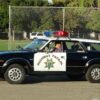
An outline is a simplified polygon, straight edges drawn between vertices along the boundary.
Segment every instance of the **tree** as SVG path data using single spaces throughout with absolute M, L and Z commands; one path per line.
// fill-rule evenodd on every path
M 94 0 L 84 0 L 84 7 L 92 7 L 94 2 L 92 1 Z
M 0 31 L 7 31 L 8 27 L 8 19 L 9 21 L 8 12 L 8 4 L 7 0 L 6 1 L 2 0 L 0 0 Z
M 78 26 L 78 21 L 76 11 L 72 9 L 66 9 L 65 14 L 65 30 L 71 31 Z
M 49 21 L 51 26 L 55 29 L 61 29 L 62 28 L 62 25 L 61 24 L 62 24 L 62 20 L 61 19 L 63 18 L 61 17 L 62 15 L 61 15 L 61 11 L 59 10 L 59 11 L 58 10 L 56 14 L 55 13 L 53 17 L 51 12 L 48 12 L 49 15 L 46 14 L 47 13 L 46 10 L 45 11 L 46 12 L 45 14 L 46 14 L 46 16 L 44 16 L 41 18 L 41 16 L 39 14 L 35 12 L 36 15 L 37 17 L 35 20 L 33 16 L 32 19 L 34 19 L 34 21 L 31 21 L 28 19 L 29 23 L 28 23 L 28 26 L 26 22 L 20 20 L 23 18 L 23 20 L 25 20 L 25 17 L 24 16 L 26 16 L 27 19 L 28 17 L 31 18 L 32 17 L 26 14 L 31 14 L 27 12 L 27 9 L 26 12 L 24 11 L 24 13 L 20 11 L 17 11 L 17 13 L 20 13 L 20 16 L 21 16 L 20 19 L 16 19 L 16 22 L 13 22 L 13 23 L 18 23 L 19 22 L 20 24 L 18 25 L 18 24 L 15 24 L 16 26 L 19 29 L 21 28 L 21 30 L 23 30 L 23 28 L 22 27 L 25 26 L 25 28 L 27 29 L 28 32 L 30 28 L 31 31 L 32 29 L 36 29 L 35 27 L 39 28 L 39 29 L 41 29 L 41 27 L 45 27 L 46 24 L 46 27 L 48 26 L 49 27 Z M 46 0 L 0 0 L 0 29 L 1 31 L 7 31 L 8 30 L 8 23 L 9 23 L 9 14 L 8 13 L 9 13 L 8 8 L 10 7 L 8 5 L 11 5 L 11 6 L 48 6 L 49 5 L 49 6 L 52 6 L 52 5 L 50 5 L 48 3 Z M 66 6 L 66 7 L 91 7 L 92 6 L 92 7 L 99 7 L 100 4 L 100 0 L 52 0 L 53 1 L 53 6 Z M 76 18 L 77 19 L 77 16 L 76 17 L 72 17 L 72 16 L 75 16 L 75 13 L 72 12 L 73 14 L 67 14 L 68 16 L 71 16 L 71 18 L 69 17 L 69 21 L 67 17 L 66 20 L 68 22 L 66 24 L 68 24 L 68 25 L 65 25 L 67 29 L 68 28 L 69 30 L 75 28 L 77 26 L 77 23 L 79 23 L 79 22 L 77 22 Z M 46 16 L 51 16 L 52 18 L 50 18 L 48 19 L 48 22 L 45 22 L 45 24 L 42 25 L 42 26 L 40 26 L 40 23 L 43 23 L 43 21 L 42 20 L 46 20 Z M 23 24 L 20 23 L 20 21 L 22 22 Z M 34 14 L 34 11 L 33 11 L 33 14 Z M 85 17 L 82 17 L 84 19 Z M 25 15 L 24 13 L 26 13 Z M 24 23 L 26 24 L 24 25 Z M 84 22 L 81 22 L 84 23 Z M 71 18 L 73 18 L 71 19 Z M 89 23 L 89 24 L 91 24 Z M 35 24 L 37 24 L 35 25 Z M 82 24 L 82 25 L 84 25 Z M 34 26 L 36 26 L 34 27 Z M 58 28 L 57 27 L 58 26 Z M 21 13 L 20 12 L 21 12 Z M 43 12 L 42 12 L 43 13 Z M 16 14 L 15 14 L 16 15 Z M 22 15 L 23 14 L 23 15 Z M 22 16 L 23 16 L 23 17 Z M 80 17 L 81 18 L 81 17 Z M 96 18 L 96 17 L 95 17 Z M 48 23 L 48 24 L 47 23 Z M 52 24 L 51 24 L 52 23 Z M 68 24 L 69 23 L 69 24 Z M 27 25 L 27 26 L 26 26 Z M 69 26 L 68 26 L 69 25 Z M 88 25 L 87 25 L 88 26 Z M 14 27 L 15 27 L 15 26 Z M 19 28 L 18 27 L 19 27 Z M 33 27 L 34 27 L 34 28 Z
M 53 2 L 53 6 L 64 6 L 64 4 L 65 0 L 52 0 Z
M 23 8 L 24 9 L 20 8 L 13 9 L 12 7 L 12 29 L 18 31 L 19 30 L 29 32 L 33 29 L 34 26 L 34 29 L 38 27 L 40 20 L 40 15 L 39 17 L 37 10 L 36 12 L 37 9 Z
M 99 21 L 100 17 L 100 11 L 98 10 L 92 10 L 90 14 L 90 18 L 89 19 L 86 27 L 90 29 L 92 29 L 92 31 L 95 31 L 100 32 L 100 19 Z

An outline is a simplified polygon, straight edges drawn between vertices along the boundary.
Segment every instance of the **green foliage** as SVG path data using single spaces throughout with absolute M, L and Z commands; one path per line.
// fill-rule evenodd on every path
M 38 9 L 33 9 L 29 10 L 27 7 L 27 9 L 19 8 L 13 9 L 12 7 L 11 15 L 12 19 L 11 20 L 12 29 L 16 31 L 25 31 L 29 33 L 29 32 L 34 31 L 39 31 L 51 29 L 53 30 L 57 30 L 62 29 L 63 24 L 63 20 L 62 9 L 48 9 L 40 8 L 42 9 L 36 8 Z M 53 0 L 53 5 L 48 3 L 46 0 L 0 0 L 0 31 L 6 31 L 8 28 L 9 19 L 8 15 L 9 11 L 8 10 L 9 6 L 7 5 L 16 6 L 52 6 L 58 6 L 75 7 L 95 7 L 100 6 L 100 1 L 98 0 L 95 3 L 95 0 Z M 99 22 L 100 15 L 100 11 L 96 9 L 92 10 L 88 9 L 83 8 L 85 9 L 66 9 L 65 14 L 65 30 L 71 31 L 76 30 L 74 31 L 78 30 L 82 32 L 89 31 L 91 30 L 94 31 L 100 32 L 100 28 L 99 30 L 100 24 L 100 20 Z M 98 6 L 97 4 L 98 2 Z
M 16 50 L 18 45 L 19 46 L 20 45 L 21 47 L 23 47 L 31 42 L 30 40 L 14 40 L 14 41 L 12 40 L 11 42 L 10 40 L 0 40 L 0 50 L 8 50 L 9 47 L 10 47 L 11 50 Z M 9 45 L 9 42 L 11 45 Z M 8 47 L 8 46 L 10 46 Z
M 6 2 L 2 0 L 1 2 L 0 0 L 0 30 L 3 31 L 4 30 L 5 32 L 8 27 L 8 18 L 9 20 L 8 13 L 8 7 L 7 2 Z
M 72 29 L 77 27 L 78 25 L 77 15 L 75 11 L 76 10 L 70 9 L 66 9 L 65 14 L 66 18 L 65 16 L 65 30 L 71 31 Z
M 92 29 L 93 31 L 97 31 L 100 32 L 100 11 L 98 10 L 92 10 L 90 14 L 91 14 L 87 24 L 87 28 Z
M 72 31 L 73 31 L 73 30 L 77 32 L 86 33 L 94 31 L 96 32 L 100 32 L 100 19 L 99 21 L 100 15 L 100 11 L 96 9 L 81 8 L 79 9 L 73 9 L 75 10 L 71 9 L 66 9 L 65 14 L 66 15 L 65 20 L 65 30 Z
M 9 16 L 9 5 L 14 6 L 41 6 L 48 5 L 47 1 L 37 0 L 0 0 L 0 31 L 4 31 L 8 30 Z M 12 22 L 16 25 L 17 25 L 17 24 L 20 20 L 21 19 L 16 20 L 15 18 L 16 22 Z M 16 28 L 18 29 L 22 28 L 21 24 L 17 26 L 14 27 L 18 27 Z M 18 11 L 14 13 L 20 12 L 19 13 L 22 15 L 21 17 L 25 16 L 23 14 L 22 16 L 23 13 L 22 14 L 20 13 L 22 12 Z M 26 24 L 25 27 L 26 29 Z M 28 29 L 27 32 L 29 29 L 28 27 Z
M 12 24 L 11 22 L 12 26 L 12 29 L 15 31 L 19 31 L 17 30 L 24 31 L 25 31 L 29 33 L 29 32 L 34 31 L 51 30 L 49 29 L 56 30 L 62 29 L 62 18 L 63 20 L 62 15 L 62 9 L 58 9 L 48 8 L 49 9 L 45 8 L 38 8 L 32 9 L 28 8 L 26 9 L 18 8 L 14 9 L 16 8 L 13 9 L 12 7 L 12 15 L 11 13 L 12 19 Z
M 84 0 L 84 6 L 87 7 L 92 7 L 93 5 L 93 0 Z

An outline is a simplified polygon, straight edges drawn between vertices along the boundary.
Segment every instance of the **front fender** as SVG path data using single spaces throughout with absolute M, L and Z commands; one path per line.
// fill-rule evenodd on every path
M 30 72 L 33 71 L 33 68 L 29 61 L 23 58 L 14 58 L 7 60 L 3 65 L 2 67 L 5 71 L 7 69 L 9 65 L 16 63 L 21 65 L 26 69 L 28 73 L 32 73 Z

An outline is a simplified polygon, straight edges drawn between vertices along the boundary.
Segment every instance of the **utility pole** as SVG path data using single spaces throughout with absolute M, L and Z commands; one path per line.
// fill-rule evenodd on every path
M 8 50 L 12 49 L 11 48 L 11 6 L 9 4 L 9 27 L 8 38 L 9 38 L 8 45 Z
M 65 8 L 64 7 L 62 8 L 63 12 L 62 10 L 63 14 L 63 32 L 65 29 Z

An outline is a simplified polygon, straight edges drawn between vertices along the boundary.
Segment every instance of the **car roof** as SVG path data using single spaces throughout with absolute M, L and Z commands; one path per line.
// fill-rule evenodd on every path
M 73 41 L 82 42 L 95 43 L 100 43 L 100 41 L 98 40 L 86 39 L 78 38 L 74 38 L 62 37 L 51 37 L 41 36 L 37 37 L 39 36 L 35 37 L 36 38 L 50 40 L 48 41 L 55 40 L 66 40 Z
M 87 39 L 75 38 L 71 38 L 71 40 L 72 40 L 76 41 L 74 40 L 82 42 L 95 43 L 100 43 L 100 41 L 98 40 Z
M 57 37 L 51 37 L 41 36 L 37 37 L 39 36 L 36 37 L 35 35 L 35 38 L 43 39 L 50 40 L 70 40 L 67 38 L 59 37 L 61 38 Z

